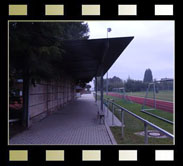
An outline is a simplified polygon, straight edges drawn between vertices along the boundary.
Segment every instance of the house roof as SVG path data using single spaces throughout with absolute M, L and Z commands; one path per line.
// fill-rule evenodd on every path
M 63 44 L 65 48 L 66 53 L 64 57 L 63 58 L 63 66 L 72 77 L 76 80 L 86 82 L 92 81 L 93 77 L 104 75 L 109 69 L 117 59 L 132 40 L 135 37 L 121 37 L 119 38 L 114 38 L 83 40 L 79 40 L 65 41 Z

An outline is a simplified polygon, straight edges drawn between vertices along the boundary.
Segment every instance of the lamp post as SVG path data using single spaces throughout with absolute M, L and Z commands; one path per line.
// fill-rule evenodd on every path
M 108 72 L 107 70 L 107 74 L 106 85 L 106 94 L 108 97 Z M 107 40 L 108 38 L 108 32 L 111 32 L 113 30 L 111 28 L 107 28 Z M 108 49 L 109 47 L 109 39 L 108 41 Z

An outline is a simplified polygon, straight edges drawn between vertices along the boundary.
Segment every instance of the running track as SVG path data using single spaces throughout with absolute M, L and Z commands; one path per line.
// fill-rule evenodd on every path
M 173 103 L 171 102 L 164 101 L 160 100 L 156 100 L 156 108 L 162 110 L 166 111 L 167 112 L 173 113 Z M 144 103 L 144 99 L 143 97 L 129 96 L 127 97 L 132 101 L 136 103 L 142 104 Z M 146 105 L 152 107 L 154 106 L 154 102 L 153 99 L 146 99 Z M 120 98 L 123 98 L 123 95 L 115 93 L 108 93 L 108 95 Z

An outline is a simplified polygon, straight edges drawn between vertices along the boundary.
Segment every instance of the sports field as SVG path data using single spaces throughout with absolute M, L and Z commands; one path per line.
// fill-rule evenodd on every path
M 169 90 L 165 90 L 163 91 L 164 90 L 160 91 L 159 92 L 154 95 L 156 95 L 156 99 L 166 101 L 173 102 L 173 91 Z M 143 92 L 127 92 L 126 94 L 130 96 L 132 96 L 145 97 L 146 93 L 146 91 L 141 91 Z M 153 100 L 153 95 L 152 91 L 150 92 L 148 92 L 148 98 L 152 98 Z
M 144 124 L 139 120 L 135 118 L 127 113 L 125 113 L 125 138 L 123 139 L 121 139 L 121 127 L 111 127 L 111 131 L 112 131 L 115 138 L 118 144 L 144 144 L 144 136 L 139 136 L 134 133 L 142 131 L 144 130 Z M 173 134 L 173 131 L 174 125 L 168 123 L 156 118 L 149 115 L 145 114 L 142 112 L 141 111 L 141 104 L 129 102 L 119 98 L 115 96 L 103 96 L 106 98 L 110 98 L 114 99 L 114 102 L 118 104 L 132 112 L 138 115 L 152 123 L 153 123 L 163 129 Z M 172 140 L 169 138 L 149 138 L 149 144 L 173 144 L 173 140 Z M 173 121 L 173 114 L 171 113 L 160 110 L 153 110 L 153 113 L 167 119 L 171 121 Z M 115 110 L 114 114 L 117 116 L 120 121 L 121 121 L 121 117 L 120 112 Z M 148 129 L 149 130 L 153 130 L 153 128 L 149 126 Z
M 173 113 L 173 94 L 172 92 L 174 91 L 166 91 L 168 92 L 156 93 L 159 95 L 156 95 L 156 108 L 162 110 Z M 134 93 L 128 93 L 128 99 L 136 103 L 143 104 L 144 102 L 144 100 L 145 92 L 138 92 Z M 154 107 L 153 93 L 149 93 L 148 98 L 146 98 L 146 105 L 150 107 Z M 120 93 L 112 92 L 108 93 L 109 96 L 112 96 L 120 98 L 124 98 L 124 95 Z M 172 101 L 167 100 L 169 99 L 172 98 Z

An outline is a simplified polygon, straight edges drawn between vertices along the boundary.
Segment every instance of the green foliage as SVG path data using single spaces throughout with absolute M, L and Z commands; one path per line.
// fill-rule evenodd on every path
M 144 72 L 144 77 L 143 81 L 147 83 L 154 81 L 153 80 L 152 72 L 151 69 L 146 69 L 145 74 Z
M 147 84 L 142 81 L 138 80 L 135 80 L 128 78 L 125 84 L 125 88 L 126 92 L 131 92 L 142 91 L 146 90 L 147 86 Z
M 113 78 L 109 78 L 108 81 L 108 90 L 110 91 L 114 91 L 114 88 L 120 88 L 125 87 L 125 91 L 128 92 L 142 91 L 146 90 L 147 86 L 147 84 L 142 81 L 138 80 L 134 80 L 129 77 L 127 80 L 123 80 L 118 77 L 114 76 Z M 100 90 L 100 77 L 97 78 L 98 90 Z M 106 89 L 106 85 L 107 79 L 104 79 L 104 83 L 103 87 L 105 91 Z M 94 80 L 94 84 L 95 86 L 95 82 Z
M 111 91 L 114 89 L 112 88 L 117 88 L 124 87 L 124 83 L 123 80 L 122 80 L 118 77 L 114 76 L 113 78 L 108 78 L 108 90 Z M 97 82 L 98 90 L 100 90 L 101 82 L 100 77 L 97 77 Z M 107 79 L 104 79 L 103 81 L 103 85 L 104 91 L 106 89 Z M 95 79 L 94 81 L 94 86 L 95 84 Z
M 59 79 L 62 75 L 62 67 L 61 65 L 65 51 L 63 45 L 64 40 L 79 39 L 88 39 L 88 31 L 89 33 L 88 25 L 81 22 L 59 22 L 54 23 L 50 22 L 19 22 L 15 23 L 9 23 L 9 44 L 10 48 L 9 52 L 10 58 L 9 57 L 10 65 L 10 74 L 14 71 L 25 74 L 30 78 L 36 80 L 46 80 Z

